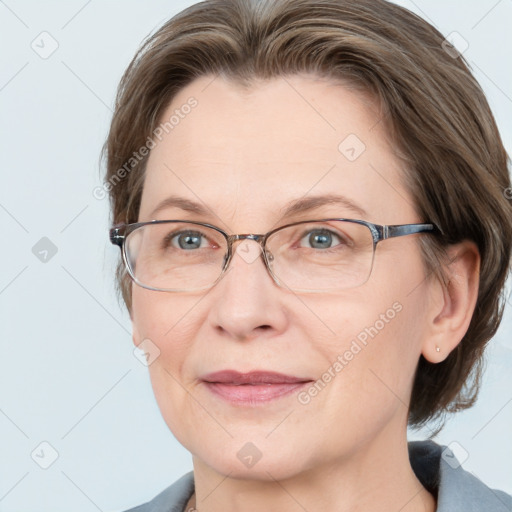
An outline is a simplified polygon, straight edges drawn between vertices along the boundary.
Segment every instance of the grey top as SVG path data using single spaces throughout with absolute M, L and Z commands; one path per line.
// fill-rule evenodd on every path
M 462 469 L 452 451 L 447 447 L 438 445 L 432 441 L 417 441 L 408 443 L 411 465 L 417 477 L 426 489 L 436 496 L 438 501 L 436 512 L 512 512 L 512 496 L 500 491 L 491 489 L 470 473 Z M 124 512 L 183 512 L 188 500 L 194 492 L 193 471 L 189 471 L 149 502 Z

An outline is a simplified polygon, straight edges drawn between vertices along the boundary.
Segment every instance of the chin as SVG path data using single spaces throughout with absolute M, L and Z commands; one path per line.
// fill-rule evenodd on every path
M 214 450 L 204 451 L 204 444 L 203 450 L 195 451 L 194 460 L 206 465 L 220 474 L 227 475 L 231 478 L 243 480 L 247 479 L 262 481 L 285 480 L 295 476 L 300 472 L 308 470 L 304 453 L 299 454 L 291 445 L 289 450 L 278 451 L 278 447 L 268 442 L 266 447 L 247 441 L 241 443 L 232 439 L 222 447 L 217 443 Z

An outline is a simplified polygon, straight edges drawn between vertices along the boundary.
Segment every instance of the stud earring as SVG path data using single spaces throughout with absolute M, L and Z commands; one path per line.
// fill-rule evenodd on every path
M 440 350 L 441 350 L 439 346 L 436 346 L 436 352 L 440 352 Z

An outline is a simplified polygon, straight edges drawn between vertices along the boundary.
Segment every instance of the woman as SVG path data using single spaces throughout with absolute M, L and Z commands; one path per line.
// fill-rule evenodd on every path
M 117 279 L 133 323 L 133 342 L 146 353 L 153 389 L 164 419 L 175 436 L 192 454 L 194 470 L 135 511 L 353 511 L 357 510 L 402 511 L 511 510 L 512 497 L 489 488 L 461 468 L 450 451 L 430 441 L 407 444 L 406 428 L 442 419 L 444 413 L 469 407 L 475 400 L 483 351 L 501 322 L 504 286 L 510 267 L 512 228 L 511 206 L 503 193 L 510 188 L 506 154 L 487 102 L 461 56 L 433 27 L 401 7 L 379 0 L 281 0 L 275 1 L 209 0 L 181 12 L 145 42 L 122 78 L 106 150 L 113 223 L 110 239 L 123 250 Z

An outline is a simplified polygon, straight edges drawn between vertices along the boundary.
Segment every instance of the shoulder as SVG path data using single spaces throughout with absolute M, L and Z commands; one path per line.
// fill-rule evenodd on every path
M 502 491 L 490 488 L 469 471 L 465 471 L 449 447 L 439 445 L 431 441 L 417 441 L 409 443 L 409 453 L 411 464 L 418 478 L 427 489 L 437 496 L 438 505 L 437 512 L 508 512 L 512 511 L 512 496 Z
M 161 492 L 150 501 L 146 503 L 130 509 L 124 512 L 182 512 L 188 500 L 194 491 L 194 486 L 193 471 L 190 471 Z

